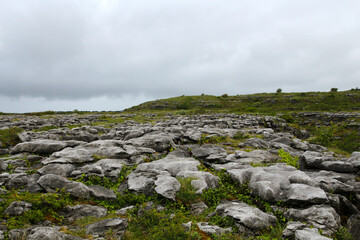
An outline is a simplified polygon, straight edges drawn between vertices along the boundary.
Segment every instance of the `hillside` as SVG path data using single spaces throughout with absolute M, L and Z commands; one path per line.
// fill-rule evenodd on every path
M 260 113 L 270 115 L 287 112 L 294 112 L 325 111 L 329 112 L 352 111 L 360 111 L 360 91 L 356 89 L 339 92 L 335 91 L 327 92 L 313 92 L 291 93 L 267 93 L 244 95 L 229 96 L 225 94 L 221 96 L 202 95 L 198 96 L 183 96 L 147 102 L 130 108 L 125 110 L 125 112 L 140 112 L 150 111 L 154 112 L 169 111 L 173 112 L 175 111 L 193 113 L 216 113 L 221 112 L 242 114 L 245 113 Z
M 310 134 L 309 140 L 329 147 L 334 151 L 341 150 L 349 153 L 360 150 L 360 90 L 357 88 L 352 90 L 339 92 L 334 89 L 329 92 L 312 92 L 290 93 L 267 93 L 244 95 L 229 96 L 226 94 L 219 96 L 202 95 L 198 96 L 183 96 L 152 101 L 141 104 L 125 110 L 124 113 L 156 113 L 160 114 L 169 113 L 184 115 L 201 114 L 227 113 L 244 114 L 277 115 L 284 119 L 294 127 L 307 130 Z

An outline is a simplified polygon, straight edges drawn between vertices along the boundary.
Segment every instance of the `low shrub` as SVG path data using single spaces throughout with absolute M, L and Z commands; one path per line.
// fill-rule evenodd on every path
M 294 167 L 298 169 L 299 167 L 299 158 L 297 157 L 293 157 L 288 153 L 286 152 L 282 149 L 281 148 L 278 152 L 278 156 L 282 159 L 279 161 L 286 163 L 286 164 Z
M 12 127 L 12 128 L 0 130 L 0 137 L 1 147 L 5 148 L 10 146 L 14 146 L 20 142 L 20 137 L 19 139 L 18 133 L 22 132 L 23 130 L 20 128 L 16 127 Z

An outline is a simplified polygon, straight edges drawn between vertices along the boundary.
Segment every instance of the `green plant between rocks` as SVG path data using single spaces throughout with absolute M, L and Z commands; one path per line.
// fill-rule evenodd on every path
M 278 152 L 278 156 L 282 159 L 280 161 L 285 163 L 290 166 L 292 166 L 298 169 L 299 167 L 299 158 L 297 157 L 293 157 L 288 153 L 286 152 L 282 149 L 281 148 Z
M 10 146 L 14 146 L 20 142 L 20 137 L 19 139 L 18 133 L 22 132 L 23 130 L 20 128 L 16 127 L 12 127 L 12 128 L 5 129 L 1 129 L 0 132 L 0 138 L 1 148 L 5 148 Z
M 74 200 L 71 199 L 69 194 L 65 193 L 64 191 L 60 191 L 56 193 L 30 193 L 26 192 L 22 193 L 19 193 L 12 189 L 10 192 L 0 197 L 4 200 L 0 204 L 0 217 L 7 219 L 6 223 L 9 230 L 17 228 L 25 227 L 31 224 L 35 224 L 43 221 L 48 220 L 54 223 L 61 223 L 63 217 L 58 214 L 59 210 L 68 205 L 74 204 Z M 9 216 L 4 214 L 5 209 L 14 201 L 24 201 L 32 204 L 31 209 L 19 216 Z

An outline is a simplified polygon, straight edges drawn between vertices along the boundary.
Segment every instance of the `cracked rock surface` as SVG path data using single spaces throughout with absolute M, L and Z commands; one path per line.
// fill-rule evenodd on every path
M 168 209 L 158 202 L 173 204 L 181 202 L 193 216 L 203 216 L 202 221 L 191 223 L 183 222 L 184 231 L 197 229 L 207 236 L 238 233 L 248 237 L 259 235 L 283 221 L 283 239 L 328 239 L 349 220 L 349 227 L 358 237 L 359 233 L 357 226 L 360 203 L 360 152 L 354 152 L 348 157 L 334 154 L 322 146 L 309 143 L 300 137 L 306 134 L 288 125 L 282 120 L 275 117 L 227 114 L 186 116 L 168 115 L 149 123 L 141 123 L 131 120 L 115 123 L 105 126 L 98 125 L 101 114 L 80 115 L 71 114 L 55 116 L 47 119 L 34 116 L 13 116 L 0 116 L 0 130 L 17 126 L 25 130 L 18 134 L 20 143 L 0 150 L 0 175 L 2 214 L 1 230 L 7 233 L 10 239 L 82 239 L 69 233 L 74 232 L 83 232 L 96 239 L 107 239 L 110 232 L 119 237 L 127 237 L 126 231 L 132 223 L 129 214 L 135 214 L 139 217 L 150 211 L 163 212 Z M 48 196 L 60 193 L 69 195 L 74 204 L 65 206 L 56 213 L 63 217 L 63 222 L 53 221 L 53 217 L 47 216 L 47 221 L 33 223 L 19 228 L 9 228 L 12 217 L 22 215 L 38 206 L 24 201 L 7 202 L 11 195 L 25 193 Z M 195 197 L 201 198 L 208 193 L 214 194 L 224 183 L 220 176 L 225 176 L 238 187 L 243 189 L 247 199 L 252 199 L 252 205 L 230 196 L 220 200 L 216 206 L 208 206 L 203 201 L 180 199 L 179 194 L 184 188 L 183 181 L 187 179 Z M 298 160 L 299 168 L 287 165 L 278 155 L 280 148 Z M 206 221 L 213 216 L 232 220 L 233 226 L 224 228 Z M 92 219 L 89 224 L 74 227 L 73 223 L 83 219 Z M 154 202 L 141 203 L 134 201 L 136 197 L 140 199 L 150 197 Z M 37 131 L 50 126 L 54 128 L 46 131 Z M 117 202 L 118 209 L 109 206 Z M 177 217 L 169 214 L 170 219 Z

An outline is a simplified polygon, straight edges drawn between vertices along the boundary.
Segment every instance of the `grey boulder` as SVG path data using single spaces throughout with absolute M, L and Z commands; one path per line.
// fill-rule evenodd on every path
M 89 198 L 89 188 L 85 185 L 83 183 L 71 181 L 61 176 L 56 175 L 52 174 L 48 174 L 41 177 L 40 178 L 37 183 L 42 187 L 48 192 L 55 192 L 59 190 L 63 189 L 71 195 L 80 198 Z
M 201 164 L 200 163 L 199 161 L 194 159 L 195 158 L 186 158 L 178 157 L 171 155 L 170 155 L 158 160 L 147 163 L 143 163 L 138 166 L 136 170 L 138 171 L 157 170 L 163 171 L 167 171 L 173 176 L 177 176 L 177 174 L 181 171 L 187 171 L 185 170 L 194 171 L 198 171 L 197 167 Z
M 242 202 L 236 201 L 232 201 L 230 202 L 226 202 L 218 205 L 216 209 L 216 213 L 223 217 L 227 217 L 228 216 L 234 219 L 237 224 L 238 224 L 240 232 L 249 232 L 253 234 L 257 234 L 261 231 L 275 225 L 277 221 L 277 218 L 271 214 L 264 212 L 257 208 L 248 205 Z
M 227 228 L 225 229 L 215 225 L 212 225 L 206 222 L 198 222 L 197 225 L 200 231 L 205 232 L 207 234 L 214 234 L 218 236 L 220 236 L 227 233 L 231 233 L 232 232 L 232 228 Z
M 333 238 L 330 238 L 323 236 L 319 233 L 318 229 L 314 228 L 303 228 L 305 229 L 295 231 L 295 240 L 330 240 Z
M 169 175 L 158 175 L 156 181 L 154 182 L 156 187 L 155 188 L 154 190 L 159 194 L 165 197 L 174 201 L 175 201 L 176 192 L 180 190 L 181 185 L 179 181 L 175 178 Z
M 114 191 L 110 189 L 108 189 L 99 185 L 90 185 L 92 186 L 88 186 L 89 192 L 91 194 L 89 195 L 98 199 L 105 200 L 112 200 L 117 198 L 117 197 Z
M 66 206 L 66 207 L 62 209 L 62 215 L 70 222 L 72 222 L 76 220 L 84 217 L 88 217 L 90 216 L 99 218 L 102 217 L 106 216 L 107 212 L 107 209 L 103 207 L 84 204 L 85 205 Z
M 35 140 L 31 142 L 25 142 L 17 144 L 12 150 L 12 154 L 23 152 L 27 152 L 41 154 L 50 154 L 61 150 L 67 147 L 69 145 L 65 142 L 52 140 L 44 139 L 40 139 L 42 140 Z
M 10 216 L 17 216 L 21 215 L 26 212 L 30 210 L 32 206 L 32 204 L 24 201 L 15 201 L 11 203 L 10 204 L 6 209 L 4 212 L 4 214 L 6 214 Z
M 336 231 L 340 226 L 340 217 L 332 207 L 324 205 L 315 205 L 305 209 L 290 209 L 283 214 L 288 219 L 292 219 L 296 221 L 302 221 L 314 226 L 314 227 L 322 230 L 326 234 L 330 234 Z
M 111 231 L 115 234 L 114 235 L 118 237 L 123 235 L 128 225 L 128 223 L 126 219 L 122 218 L 109 218 L 111 219 L 107 219 L 87 225 L 85 228 L 87 233 L 90 234 L 101 236 L 105 236 L 106 232 Z

